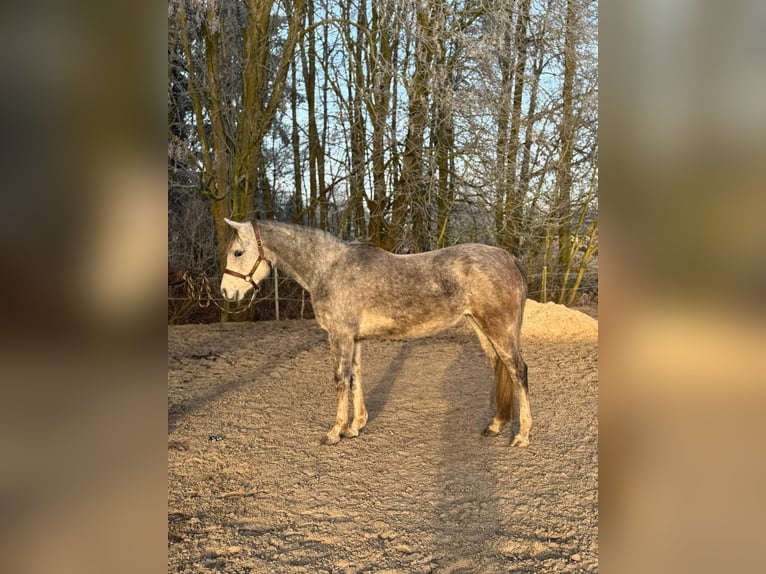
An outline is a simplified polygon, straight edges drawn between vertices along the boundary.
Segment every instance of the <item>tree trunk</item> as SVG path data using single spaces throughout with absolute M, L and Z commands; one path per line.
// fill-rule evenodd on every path
M 396 244 L 401 247 L 404 242 L 404 234 L 407 210 L 411 213 L 412 223 L 412 234 L 408 245 L 409 251 L 423 251 L 428 249 L 429 226 L 426 211 L 428 203 L 428 189 L 424 176 L 423 163 L 424 141 L 428 118 L 429 78 L 433 54 L 432 43 L 433 39 L 431 19 L 428 8 L 424 3 L 416 3 L 417 35 L 415 42 L 415 69 L 408 88 L 409 99 L 408 116 L 408 127 L 402 159 L 401 174 L 396 186 L 395 212 L 392 218 L 392 230 Z
M 304 223 L 304 212 L 302 194 L 302 167 L 300 141 L 298 126 L 297 103 L 297 81 L 296 66 L 294 65 L 292 69 L 291 76 L 292 85 L 290 103 L 291 101 L 291 118 L 292 122 L 291 137 L 291 141 L 293 157 L 294 185 L 292 208 L 293 209 L 292 220 L 295 223 Z
M 440 0 L 434 15 L 435 49 L 433 72 L 433 119 L 432 134 L 437 175 L 436 198 L 436 238 L 434 247 L 439 248 L 449 243 L 449 221 L 454 199 L 454 190 L 451 176 L 452 172 L 450 164 L 454 151 L 453 105 L 452 68 L 455 62 L 447 60 L 447 42 L 446 15 L 444 3 Z
M 373 0 L 371 32 L 373 38 L 378 38 L 377 47 L 371 60 L 372 70 L 371 103 L 369 113 L 372 130 L 372 168 L 373 190 L 372 198 L 367 201 L 369 213 L 369 236 L 371 241 L 384 249 L 393 250 L 394 245 L 389 234 L 389 228 L 385 216 L 389 199 L 386 184 L 385 138 L 391 102 L 391 88 L 394 66 L 393 56 L 397 48 L 397 35 L 393 29 L 395 22 L 395 6 L 388 1 L 379 7 L 380 0 Z
M 540 80 L 543 68 L 543 64 L 542 55 L 539 55 L 537 60 L 533 62 L 533 67 L 532 84 L 530 90 L 529 103 L 526 116 L 525 125 L 525 134 L 524 144 L 522 147 L 522 154 L 519 178 L 519 195 L 523 198 L 527 198 L 530 190 L 531 174 L 531 151 L 533 140 L 535 136 L 534 127 L 536 116 L 537 98 Z
M 362 30 L 367 28 L 366 15 L 366 0 L 360 0 L 357 13 L 356 38 L 352 38 L 350 23 L 347 29 L 347 40 L 352 50 L 352 56 L 349 60 L 348 97 L 350 112 L 350 148 L 349 208 L 351 215 L 355 239 L 360 240 L 368 239 L 367 229 L 364 210 L 365 158 L 366 137 L 365 120 L 362 111 L 362 99 L 366 89 L 364 77 L 364 48 L 366 36 L 362 36 Z
M 322 156 L 320 148 L 316 117 L 315 89 L 316 77 L 316 40 L 314 30 L 314 0 L 307 0 L 308 7 L 307 14 L 308 21 L 307 26 L 307 44 L 302 42 L 300 50 L 305 88 L 305 92 L 308 114 L 308 153 L 309 175 L 309 193 L 308 226 L 316 226 L 319 196 L 318 189 L 318 167 Z
M 328 111 L 328 94 L 329 90 L 327 72 L 323 76 L 322 101 L 322 122 L 321 141 L 317 134 L 316 139 L 318 146 L 316 155 L 317 173 L 317 184 L 320 191 L 319 201 L 320 213 L 320 220 L 321 228 L 327 230 L 328 217 L 327 188 L 325 176 L 325 157 L 324 152 L 328 149 L 327 138 L 328 131 L 327 128 L 329 112 Z M 329 52 L 328 26 L 324 26 L 323 39 L 322 65 L 325 72 L 328 68 Z M 329 7 L 329 3 L 325 3 L 325 19 L 330 18 Z
M 557 168 L 557 199 L 555 212 L 559 247 L 557 268 L 560 276 L 562 271 L 569 266 L 570 259 L 571 227 L 571 211 L 572 163 L 575 129 L 573 110 L 574 79 L 576 70 L 576 53 L 575 48 L 577 25 L 577 15 L 575 5 L 575 0 L 567 0 L 567 10 L 564 55 L 564 75 L 562 93 L 562 117 L 559 131 L 560 139 L 560 156 Z
M 501 246 L 509 234 L 505 227 L 510 224 L 506 219 L 506 199 L 510 193 L 507 187 L 509 180 L 507 175 L 508 165 L 508 143 L 510 139 L 510 116 L 514 69 L 513 62 L 512 37 L 510 26 L 503 31 L 503 53 L 500 63 L 501 80 L 500 85 L 497 127 L 495 178 L 496 193 L 495 214 L 496 243 Z
M 524 89 L 528 42 L 526 37 L 530 8 L 530 0 L 520 0 L 514 37 L 516 48 L 516 62 L 513 76 L 514 84 L 506 168 L 506 180 L 505 189 L 506 193 L 504 210 L 505 214 L 505 232 L 501 246 L 518 254 L 522 224 L 524 197 L 520 195 L 517 185 L 517 167 L 522 106 L 522 98 Z

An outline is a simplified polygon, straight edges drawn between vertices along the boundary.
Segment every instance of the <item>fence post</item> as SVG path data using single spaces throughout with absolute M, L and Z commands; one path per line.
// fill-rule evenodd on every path
M 276 322 L 280 320 L 279 302 L 278 287 L 278 274 L 277 267 L 275 266 L 273 267 L 274 281 L 274 287 L 275 309 L 275 316 Z
M 541 302 L 543 303 L 547 302 L 547 265 L 542 266 L 541 283 Z

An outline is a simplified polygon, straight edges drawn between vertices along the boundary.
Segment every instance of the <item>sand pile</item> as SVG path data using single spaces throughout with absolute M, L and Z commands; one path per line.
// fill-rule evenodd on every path
M 586 314 L 552 302 L 543 304 L 527 298 L 524 320 L 522 328 L 522 338 L 529 338 L 579 340 L 592 340 L 598 338 L 598 322 Z

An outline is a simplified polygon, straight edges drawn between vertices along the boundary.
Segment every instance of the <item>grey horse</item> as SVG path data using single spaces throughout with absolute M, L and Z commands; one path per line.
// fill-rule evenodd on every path
M 227 301 L 240 301 L 267 276 L 274 264 L 293 278 L 310 293 L 317 322 L 327 332 L 334 366 L 334 380 L 337 393 L 337 414 L 334 424 L 321 442 L 329 445 L 338 443 L 342 437 L 356 437 L 366 424 L 368 416 L 362 390 L 360 340 L 379 338 L 413 338 L 431 335 L 467 320 L 475 331 L 495 373 L 495 413 L 483 436 L 496 436 L 511 421 L 514 395 L 518 396 L 519 430 L 511 442 L 512 446 L 527 447 L 532 423 L 528 395 L 527 366 L 521 355 L 519 339 L 527 290 L 526 281 L 520 263 L 508 252 L 500 248 L 479 244 L 463 244 L 423 253 L 403 255 L 392 254 L 370 244 L 343 242 L 321 230 L 271 221 L 236 222 L 226 219 L 235 232 L 227 250 L 227 267 L 221 282 L 221 292 Z M 349 423 L 349 392 L 353 403 L 353 417 Z

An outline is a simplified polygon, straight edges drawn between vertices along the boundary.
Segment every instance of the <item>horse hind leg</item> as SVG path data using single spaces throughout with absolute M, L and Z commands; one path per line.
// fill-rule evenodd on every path
M 511 421 L 514 396 L 516 394 L 519 407 L 519 431 L 512 440 L 511 446 L 527 447 L 529 443 L 529 436 L 532 426 L 532 420 L 528 396 L 528 376 L 527 368 L 520 351 L 518 341 L 518 330 L 513 331 L 510 336 L 489 336 L 474 317 L 471 317 L 473 325 L 483 349 L 488 356 L 494 372 L 496 381 L 495 394 L 495 415 L 492 421 L 483 432 L 483 436 L 497 436 L 505 425 Z
M 494 437 L 499 435 L 501 431 L 511 420 L 512 396 L 512 387 L 502 383 L 501 376 L 505 376 L 505 368 L 503 364 L 500 360 L 491 341 L 485 336 L 473 317 L 470 317 L 472 325 L 482 347 L 489 360 L 492 369 L 495 376 L 495 394 L 494 398 L 495 414 L 493 419 L 489 425 L 483 430 L 482 435 L 486 437 Z M 510 390 L 510 397 L 507 395 Z
M 365 427 L 368 418 L 368 414 L 365 406 L 362 386 L 361 371 L 361 342 L 355 341 L 354 345 L 351 384 L 351 390 L 353 406 L 353 419 L 351 424 L 341 435 L 347 438 L 357 437 L 361 429 Z
M 503 362 L 496 359 L 494 368 L 495 380 L 495 414 L 491 422 L 482 433 L 484 437 L 494 437 L 499 435 L 502 430 L 512 419 L 513 397 L 514 393 L 513 382 Z
M 525 447 L 529 446 L 529 436 L 532 426 L 532 420 L 528 396 L 528 389 L 527 366 L 521 355 L 518 345 L 514 342 L 509 353 L 502 349 L 498 349 L 498 354 L 504 368 L 503 380 L 506 386 L 510 389 L 511 401 L 514 393 L 517 397 L 519 409 L 519 430 L 511 442 L 511 446 Z M 498 387 L 502 386 L 499 379 Z
M 515 380 L 518 381 L 517 387 L 518 391 L 519 411 L 519 431 L 511 442 L 511 446 L 525 447 L 529 445 L 529 436 L 532 426 L 532 420 L 528 395 L 528 389 L 527 366 L 522 357 L 517 347 L 513 354 L 512 361 L 514 366 Z

